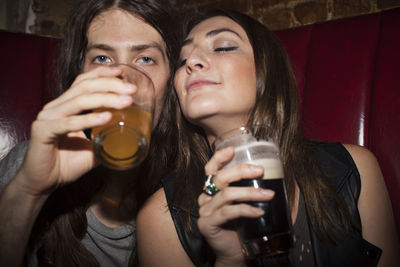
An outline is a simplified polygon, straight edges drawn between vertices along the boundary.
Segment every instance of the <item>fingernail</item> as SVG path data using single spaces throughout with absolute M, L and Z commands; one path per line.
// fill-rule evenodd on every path
M 96 114 L 99 119 L 103 119 L 108 118 L 111 116 L 110 112 L 99 112 L 101 113 L 96 113 Z
M 124 104 L 129 103 L 131 102 L 132 98 L 131 96 L 119 96 L 120 101 Z
M 135 87 L 132 83 L 126 82 L 123 84 L 125 85 L 127 89 L 134 89 Z
M 224 148 L 223 151 L 224 153 L 229 154 L 233 152 L 234 150 L 234 148 L 232 147 L 226 147 L 228 148 Z
M 272 190 L 266 189 L 260 189 L 260 193 L 263 195 L 270 196 L 272 196 L 276 193 Z
M 116 73 L 121 71 L 121 69 L 117 67 L 113 66 L 112 68 L 111 66 L 111 71 L 116 72 Z
M 253 171 L 257 173 L 262 173 L 264 169 L 262 166 L 254 165 L 252 165 L 250 166 Z
M 251 207 L 252 212 L 259 215 L 263 215 L 265 213 L 264 210 L 258 209 L 260 208 Z

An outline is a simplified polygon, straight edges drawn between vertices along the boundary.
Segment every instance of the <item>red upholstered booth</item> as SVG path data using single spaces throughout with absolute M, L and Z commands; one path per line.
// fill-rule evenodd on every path
M 357 144 L 367 147 L 374 152 L 381 166 L 390 195 L 399 233 L 400 230 L 400 161 L 400 11 L 400 7 L 378 13 L 275 32 L 288 52 L 296 74 L 302 101 L 303 128 L 306 136 L 323 140 Z M 59 39 L 0 31 L 0 47 L 2 62 L 0 66 L 0 118 L 11 119 L 16 123 L 20 136 L 24 139 L 29 137 L 29 126 L 43 105 L 51 99 L 51 79 L 54 68 L 54 56 Z
M 400 81 L 400 7 L 379 13 L 307 26 L 290 30 L 275 32 L 286 49 L 292 62 L 298 82 L 302 103 L 303 128 L 306 136 L 317 139 L 362 145 L 368 148 L 376 155 L 382 170 L 391 199 L 399 236 L 400 236 Z
M 54 82 L 54 78 L 57 48 L 60 40 L 56 38 L 0 31 L 0 48 L 3 64 L 0 64 L 0 119 L 8 119 L 17 125 L 16 129 L 20 140 L 29 138 L 30 129 L 30 125 L 44 104 L 48 102 L 52 99 L 52 90 Z

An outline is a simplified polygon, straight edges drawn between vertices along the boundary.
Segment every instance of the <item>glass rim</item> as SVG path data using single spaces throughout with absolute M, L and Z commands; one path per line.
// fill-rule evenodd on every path
M 152 85 L 154 92 L 155 90 L 155 86 L 153 81 L 148 72 L 141 67 L 135 64 L 123 63 L 114 63 L 107 66 L 112 67 L 125 66 L 136 70 L 142 74 L 147 78 L 149 79 Z
M 278 140 L 276 132 L 271 127 L 267 125 L 252 125 L 248 126 L 241 126 L 234 128 L 231 129 L 224 132 L 218 136 L 216 138 L 212 143 L 211 146 L 212 151 L 214 152 L 216 151 L 220 141 L 222 144 L 222 140 L 226 140 L 234 137 L 239 135 L 248 134 L 250 133 L 252 135 L 258 140 L 262 138 L 266 138 L 271 139 L 278 144 Z M 265 129 L 265 131 L 259 131 L 263 129 Z

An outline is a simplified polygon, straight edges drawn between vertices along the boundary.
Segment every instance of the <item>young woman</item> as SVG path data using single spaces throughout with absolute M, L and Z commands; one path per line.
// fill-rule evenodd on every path
M 229 130 L 243 125 L 267 125 L 276 131 L 279 141 L 296 240 L 295 247 L 289 256 L 292 266 L 399 266 L 399 246 L 389 199 L 377 161 L 367 149 L 353 145 L 331 144 L 307 140 L 302 137 L 299 125 L 298 99 L 295 79 L 286 55 L 280 44 L 267 28 L 248 16 L 234 12 L 221 10 L 194 15 L 186 25 L 186 38 L 181 49 L 180 64 L 175 76 L 175 85 L 183 117 L 179 121 L 180 134 L 179 145 L 179 163 L 174 173 L 163 180 L 163 187 L 150 198 L 138 215 L 138 249 L 141 266 L 245 266 L 246 262 L 235 231 L 225 226 L 228 221 L 241 217 L 257 217 L 263 214 L 261 210 L 245 205 L 232 204 L 236 201 L 270 201 L 273 197 L 273 191 L 229 186 L 231 182 L 243 179 L 261 177 L 264 170 L 247 164 L 221 169 L 233 157 L 234 149 L 228 148 L 217 152 L 209 159 L 211 154 L 210 147 L 216 137 Z M 201 192 L 205 180 L 204 175 L 213 175 L 213 182 L 220 191 L 212 196 Z M 262 265 L 269 266 L 270 258 L 246 263 L 251 266 Z M 157 252 L 157 257 L 150 256 Z
M 20 266 L 23 261 L 31 266 L 132 266 L 136 264 L 135 219 L 138 208 L 147 196 L 153 192 L 159 184 L 158 179 L 167 168 L 167 159 L 173 158 L 160 144 L 170 137 L 172 127 L 160 118 L 163 112 L 170 113 L 171 107 L 162 103 L 173 94 L 171 76 L 174 71 L 173 63 L 179 54 L 179 29 L 176 14 L 164 0 L 85 0 L 79 2 L 73 10 L 67 24 L 59 61 L 59 91 L 66 91 L 44 107 L 33 124 L 30 141 L 17 146 L 0 164 L 1 185 L 8 184 L 0 193 L 0 266 Z M 136 87 L 117 78 L 123 71 L 117 67 L 108 67 L 114 63 L 120 63 L 138 65 L 148 73 L 154 83 L 156 95 L 155 127 L 152 138 L 152 144 L 147 161 L 134 171 L 113 172 L 97 165 L 92 148 L 92 142 L 86 138 L 83 130 L 106 124 L 111 118 L 110 112 L 92 113 L 86 112 L 101 107 L 121 109 L 131 104 Z

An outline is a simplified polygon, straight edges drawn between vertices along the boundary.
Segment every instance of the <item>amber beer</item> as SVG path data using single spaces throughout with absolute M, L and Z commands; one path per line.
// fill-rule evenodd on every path
M 95 112 L 100 112 L 108 110 L 112 113 L 112 119 L 106 126 L 97 127 L 92 129 L 92 135 L 95 140 L 95 152 L 99 157 L 103 164 L 111 168 L 119 170 L 124 170 L 138 166 L 144 159 L 147 155 L 149 147 L 152 125 L 152 117 L 151 112 L 132 106 L 121 110 L 109 109 L 100 109 Z
M 288 253 L 293 244 L 292 224 L 289 210 L 288 201 L 284 178 L 284 174 L 279 154 L 279 147 L 273 138 L 257 139 L 254 135 L 255 128 L 247 127 L 242 127 L 226 133 L 217 139 L 214 144 L 217 150 L 225 147 L 232 146 L 236 149 L 233 159 L 223 168 L 235 165 L 245 163 L 263 166 L 264 170 L 264 176 L 257 179 L 244 179 L 229 184 L 232 186 L 250 186 L 258 188 L 272 189 L 275 193 L 274 197 L 271 201 L 263 202 L 242 202 L 264 210 L 264 215 L 257 218 L 247 218 L 243 217 L 235 220 L 236 230 L 240 239 L 243 251 L 247 259 L 251 259 L 263 257 L 275 256 L 281 254 Z
M 122 72 L 117 78 L 125 82 L 130 83 L 136 86 L 136 92 L 131 95 L 133 102 L 131 106 L 120 110 L 108 108 L 101 108 L 94 111 L 99 112 L 108 111 L 112 113 L 112 120 L 104 126 L 98 127 L 92 129 L 92 138 L 94 141 L 93 149 L 96 156 L 103 165 L 116 170 L 126 170 L 138 166 L 148 154 L 155 101 L 155 90 L 154 85 L 151 79 L 145 71 L 137 66 L 130 64 L 118 63 L 111 66 L 120 68 Z

